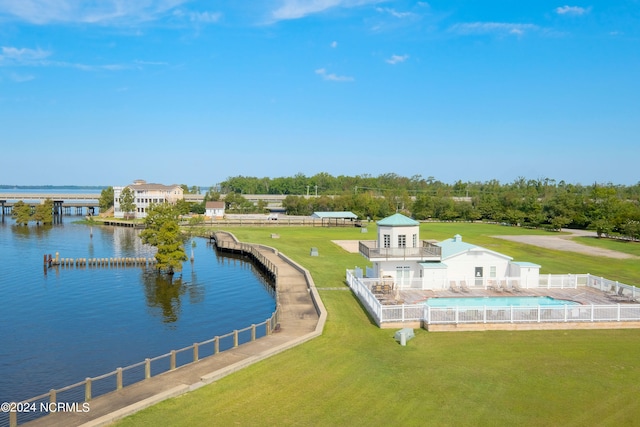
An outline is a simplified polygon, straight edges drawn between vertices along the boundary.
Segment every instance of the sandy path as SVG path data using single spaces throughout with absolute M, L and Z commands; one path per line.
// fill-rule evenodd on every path
M 620 259 L 634 259 L 639 257 L 621 252 L 592 246 L 584 245 L 574 241 L 572 237 L 583 236 L 590 236 L 595 237 L 597 233 L 583 230 L 573 230 L 565 229 L 564 231 L 572 233 L 569 235 L 498 235 L 493 237 L 537 246 L 552 249 L 581 253 L 594 256 L 605 257 Z
M 350 253 L 358 253 L 359 251 L 359 241 L 357 240 L 332 240 L 332 244 L 333 243 L 339 246 L 345 250 Z

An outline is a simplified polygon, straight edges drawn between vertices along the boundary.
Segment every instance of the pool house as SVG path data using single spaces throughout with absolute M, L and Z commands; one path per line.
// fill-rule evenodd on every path
M 640 289 L 603 278 L 586 274 L 540 275 L 540 265 L 524 261 L 515 261 L 509 256 L 465 242 L 459 234 L 440 242 L 420 239 L 418 222 L 401 214 L 396 214 L 378 221 L 378 232 L 376 241 L 359 241 L 359 251 L 373 266 L 346 271 L 346 281 L 379 326 L 384 328 L 407 327 L 423 327 L 429 330 L 547 329 L 640 327 Z
M 531 284 L 537 283 L 540 266 L 529 262 L 516 262 L 509 256 L 475 245 L 463 241 L 462 236 L 458 235 L 441 242 L 420 239 L 419 222 L 400 214 L 395 214 L 378 221 L 377 241 L 359 241 L 359 252 L 373 264 L 373 268 L 367 269 L 366 277 L 380 279 L 383 286 L 393 286 L 394 290 L 412 289 L 431 290 L 445 290 L 454 287 L 464 288 L 477 287 L 485 289 L 493 287 L 527 287 Z

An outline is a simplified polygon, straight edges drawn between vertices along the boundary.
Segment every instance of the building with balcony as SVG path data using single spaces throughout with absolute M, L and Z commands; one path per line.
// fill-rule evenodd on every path
M 461 236 L 457 235 L 450 239 L 439 242 L 420 239 L 420 223 L 399 213 L 378 221 L 377 241 L 359 241 L 359 252 L 373 264 L 372 268 L 367 269 L 367 277 L 379 278 L 382 283 L 396 290 L 407 289 L 440 290 L 453 287 L 499 286 L 500 281 L 506 278 L 518 278 L 524 281 L 538 279 L 540 265 L 524 262 L 515 262 L 509 256 L 463 241 Z
M 124 218 L 126 213 L 135 218 L 146 218 L 148 207 L 153 204 L 166 203 L 175 204 L 178 200 L 182 200 L 184 196 L 184 189 L 178 184 L 168 185 L 149 183 L 143 180 L 137 180 L 132 184 L 127 186 L 121 187 L 114 186 L 114 218 Z M 124 212 L 121 208 L 120 202 L 122 192 L 125 188 L 129 188 L 133 192 L 135 209 L 131 212 Z

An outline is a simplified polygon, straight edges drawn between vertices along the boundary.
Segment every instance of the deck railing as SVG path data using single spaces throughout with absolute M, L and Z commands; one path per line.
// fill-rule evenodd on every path
M 278 322 L 279 315 L 277 308 L 272 316 L 261 323 L 257 324 L 222 335 L 179 349 L 124 367 L 118 368 L 113 371 L 75 383 L 59 389 L 53 389 L 48 392 L 19 402 L 13 403 L 0 413 L 0 427 L 14 427 L 56 411 L 63 405 L 65 410 L 86 411 L 91 405 L 85 405 L 94 398 L 158 375 L 195 362 L 199 360 L 239 346 L 271 334 Z
M 357 278 L 349 269 L 346 276 L 347 283 L 379 326 L 385 323 L 412 322 L 423 322 L 427 324 L 497 323 L 552 322 L 611 322 L 640 321 L 640 304 L 627 304 L 640 299 L 640 289 L 608 279 L 587 274 L 567 275 L 541 275 L 538 287 L 530 284 L 529 288 L 547 289 L 576 288 L 583 286 L 595 288 L 607 293 L 614 299 L 626 302 L 625 304 L 618 303 L 598 305 L 570 305 L 555 307 L 457 307 L 440 308 L 430 307 L 425 304 L 395 304 L 387 305 L 371 292 L 372 279 Z
M 441 258 L 441 248 L 428 241 L 422 241 L 422 246 L 418 247 L 390 248 L 382 248 L 378 247 L 377 241 L 359 241 L 359 252 L 368 259 L 381 258 L 388 259 L 411 259 L 415 258 L 426 259 Z

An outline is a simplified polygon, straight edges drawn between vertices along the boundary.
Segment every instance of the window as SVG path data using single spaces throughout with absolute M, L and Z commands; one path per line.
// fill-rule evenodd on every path
M 491 278 L 495 278 L 496 276 L 496 266 L 490 266 L 490 276 Z
M 406 248 L 406 235 L 398 235 L 398 248 Z
M 388 234 L 384 234 L 383 236 L 383 240 L 384 248 L 390 248 L 390 235 Z
M 412 240 L 413 238 L 413 243 L 412 247 L 417 247 L 417 234 L 413 234 Z

